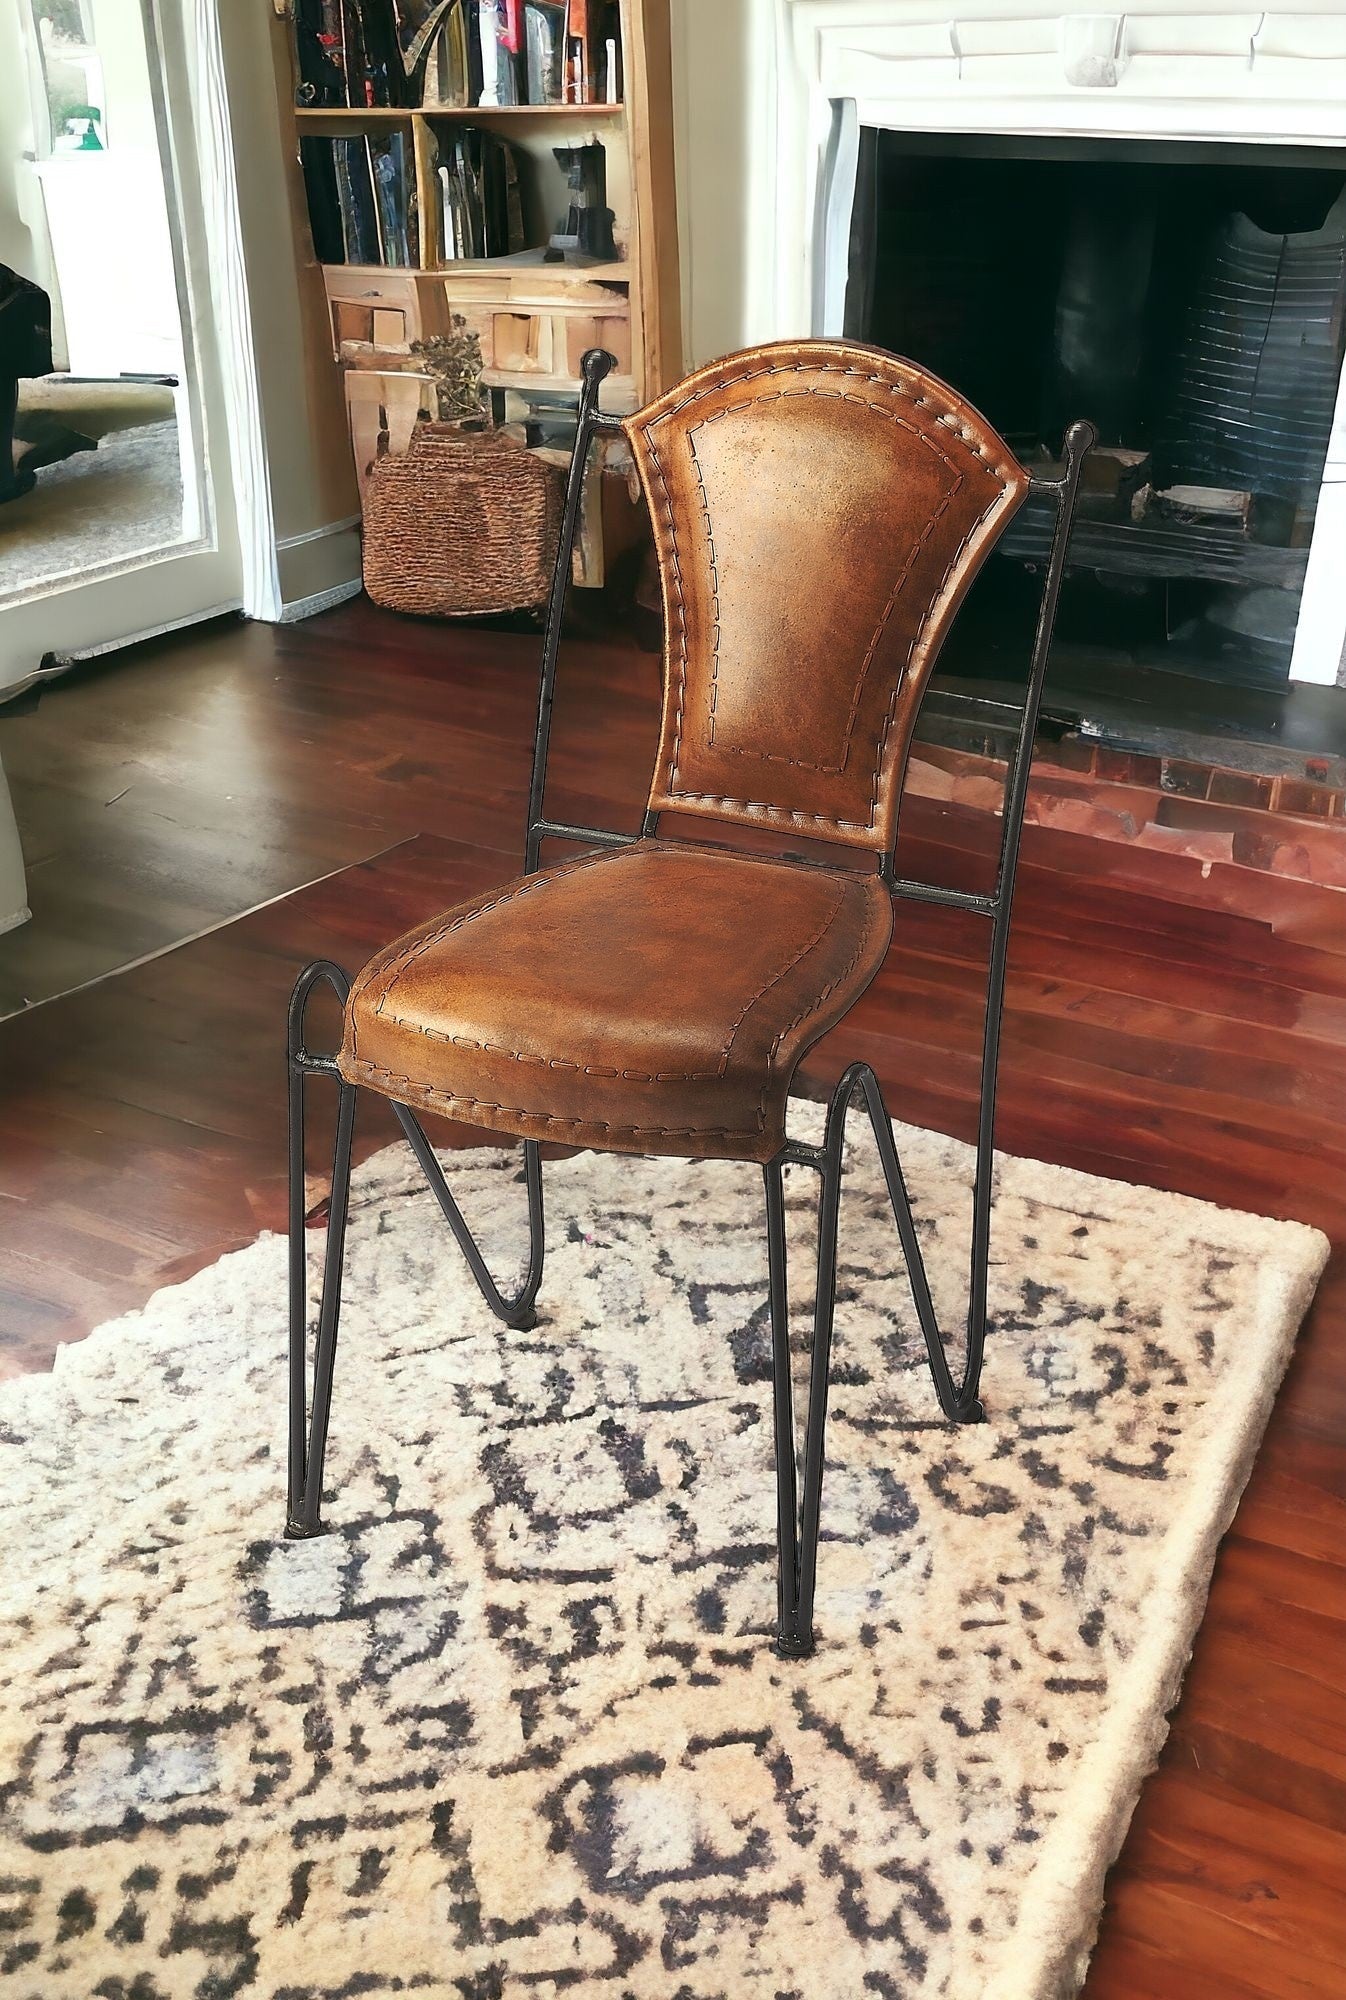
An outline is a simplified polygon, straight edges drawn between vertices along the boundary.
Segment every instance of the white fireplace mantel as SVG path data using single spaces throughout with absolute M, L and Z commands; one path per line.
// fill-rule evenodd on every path
M 1346 149 L 1346 6 L 1337 0 L 1308 0 L 1293 8 L 1235 8 L 1217 0 L 1188 0 L 1180 8 L 1149 0 L 1118 11 L 1074 11 L 1023 0 L 974 0 L 950 7 L 937 0 L 757 0 L 756 171 L 750 176 L 746 320 L 754 338 L 839 332 L 857 134 L 861 126 L 914 131 L 1249 143 Z M 1291 676 L 1326 683 L 1336 680 L 1346 638 L 1346 400 L 1339 397 L 1301 611 Z

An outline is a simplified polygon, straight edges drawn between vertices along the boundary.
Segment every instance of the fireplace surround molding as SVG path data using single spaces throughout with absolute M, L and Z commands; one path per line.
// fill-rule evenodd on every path
M 1038 6 L 1031 0 L 975 0 L 967 7 L 943 7 L 933 0 L 756 0 L 755 157 L 772 167 L 751 178 L 746 316 L 753 337 L 840 333 L 859 132 L 864 126 L 909 132 L 1249 144 L 1346 152 L 1346 4 L 1332 0 L 1285 9 L 1236 8 L 1211 0 L 1174 7 L 1150 0 L 1122 11 L 1090 12 Z M 1338 395 L 1299 617 L 1291 678 L 1330 684 L 1337 680 L 1346 642 L 1346 393 Z

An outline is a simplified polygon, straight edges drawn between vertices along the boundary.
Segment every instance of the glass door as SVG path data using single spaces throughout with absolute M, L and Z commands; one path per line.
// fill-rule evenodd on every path
M 181 0 L 0 0 L 0 145 L 11 153 L 15 213 L 0 213 L 0 425 L 9 402 L 11 472 L 0 451 L 0 689 L 25 682 L 42 663 L 101 650 L 241 604 L 242 574 L 217 313 L 212 307 L 206 201 L 218 202 L 200 175 L 200 85 Z

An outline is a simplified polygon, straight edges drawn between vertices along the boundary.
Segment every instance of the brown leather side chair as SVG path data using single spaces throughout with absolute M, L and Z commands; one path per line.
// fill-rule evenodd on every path
M 951 1423 L 981 1421 L 996 1070 L 1011 900 L 1037 715 L 1089 424 L 1071 426 L 1060 478 L 1036 483 L 974 408 L 919 366 L 867 346 L 809 339 L 756 348 L 705 367 L 629 419 L 599 414 L 597 393 L 613 357 L 588 353 L 545 641 L 524 874 L 389 944 L 353 981 L 327 960 L 303 972 L 290 1006 L 290 1536 L 319 1533 L 356 1093 L 363 1086 L 388 1096 L 489 1307 L 510 1327 L 531 1327 L 544 1265 L 540 1140 L 617 1152 L 756 1161 L 764 1171 L 775 1403 L 779 1568 L 777 1651 L 796 1658 L 811 1652 L 844 1127 L 850 1101 L 862 1091 L 875 1134 L 939 1404 Z M 786 1137 L 787 1098 L 800 1057 L 847 1013 L 885 961 L 897 896 L 984 914 L 991 938 L 964 1372 L 957 1381 L 948 1365 L 880 1085 L 867 1065 L 853 1064 L 837 1085 L 818 1147 Z M 657 760 L 638 837 L 547 819 L 543 791 L 561 619 L 587 455 L 596 432 L 626 437 L 653 517 L 665 617 L 662 719 Z M 1056 511 L 1017 749 L 1008 777 L 996 889 L 979 896 L 895 878 L 897 811 L 916 714 L 941 643 L 980 565 L 1035 484 Z M 524 1142 L 531 1262 L 519 1291 L 502 1297 L 453 1199 L 415 1111 L 429 1110 Z M 796 1443 L 788 1336 L 783 1166 L 804 1163 L 821 1173 L 814 1339 L 802 1451 Z M 304 1082 L 313 1074 L 336 1078 L 340 1097 L 310 1412 L 304 1226 Z M 335 1056 L 307 1050 L 303 1022 L 310 993 L 326 980 L 345 1004 L 343 1043 Z M 714 844 L 726 829 L 747 827 L 834 850 L 825 862 Z M 586 845 L 577 857 L 539 866 L 546 838 Z M 659 837 L 663 813 L 703 830 L 705 839 Z

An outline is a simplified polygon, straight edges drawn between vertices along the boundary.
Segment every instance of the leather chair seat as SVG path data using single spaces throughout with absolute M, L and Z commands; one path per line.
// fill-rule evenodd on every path
M 892 898 L 879 876 L 646 839 L 634 846 L 588 853 L 467 902 L 402 937 L 368 963 L 351 989 L 339 1066 L 348 1081 L 494 1132 L 631 1153 L 768 1160 L 784 1143 L 786 1098 L 799 1056 L 845 1015 L 883 962 L 892 932 Z

